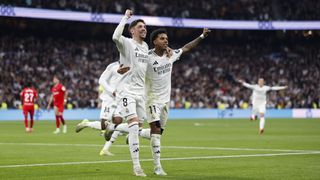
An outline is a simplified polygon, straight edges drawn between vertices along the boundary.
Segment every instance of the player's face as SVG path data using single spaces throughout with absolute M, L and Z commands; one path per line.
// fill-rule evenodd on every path
M 155 48 L 160 48 L 158 49 L 166 50 L 168 46 L 168 38 L 167 34 L 163 33 L 161 35 L 160 33 L 154 41 Z
M 131 29 L 132 36 L 138 38 L 145 39 L 146 37 L 147 32 L 146 25 L 142 22 L 140 22 L 136 24 L 137 25 L 132 28 Z
M 264 84 L 264 79 L 260 78 L 258 81 L 258 85 L 260 86 L 263 86 Z
M 59 79 L 55 77 L 53 79 L 53 83 L 56 84 L 60 83 L 59 82 Z

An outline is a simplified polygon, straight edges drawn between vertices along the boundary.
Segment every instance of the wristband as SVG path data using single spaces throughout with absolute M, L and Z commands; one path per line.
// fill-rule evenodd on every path
M 202 33 L 200 36 L 201 39 L 204 39 L 205 37 Z

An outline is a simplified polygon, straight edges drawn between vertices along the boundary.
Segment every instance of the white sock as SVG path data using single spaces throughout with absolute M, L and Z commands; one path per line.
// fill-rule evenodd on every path
M 133 164 L 134 168 L 139 168 L 141 167 L 139 159 L 139 137 L 138 139 L 139 127 L 138 122 L 133 122 L 128 125 L 129 129 L 129 137 L 128 135 L 129 141 L 129 148 Z
M 139 132 L 139 136 L 140 136 L 147 139 L 151 139 L 151 137 L 150 130 L 151 132 L 150 128 L 146 129 L 140 129 Z
M 103 148 L 105 150 L 109 150 L 110 146 L 115 142 L 117 138 L 120 133 L 119 131 L 114 131 L 112 134 L 112 135 L 109 141 L 106 142 Z
M 116 127 L 114 130 L 124 132 L 129 133 L 129 131 L 128 124 L 124 123 L 122 123 L 117 126 Z
M 151 142 L 150 140 L 152 154 L 154 159 L 154 166 L 157 167 L 161 167 L 160 158 L 161 140 L 160 142 L 161 138 L 161 135 L 159 134 L 151 134 Z
M 85 124 L 86 126 L 94 129 L 101 130 L 101 122 L 99 121 L 95 121 L 91 122 L 86 122 Z
M 255 120 L 255 116 L 256 115 L 252 114 L 251 117 L 254 121 Z
M 264 117 L 260 117 L 260 130 L 263 129 L 264 129 L 265 123 L 265 118 Z

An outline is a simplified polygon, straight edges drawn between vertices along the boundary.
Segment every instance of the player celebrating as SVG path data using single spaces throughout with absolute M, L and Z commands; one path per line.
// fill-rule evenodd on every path
M 65 121 L 63 117 L 64 105 L 66 103 L 68 92 L 67 92 L 65 87 L 60 83 L 60 80 L 56 74 L 53 78 L 53 81 L 54 85 L 51 90 L 52 92 L 47 108 L 49 111 L 52 102 L 53 100 L 55 114 L 56 120 L 56 130 L 52 133 L 56 134 L 60 133 L 60 121 L 63 125 L 63 133 L 67 133 L 67 127 Z
M 271 90 L 282 90 L 287 88 L 287 86 L 275 86 L 271 87 L 269 86 L 265 86 L 264 83 L 265 83 L 263 78 L 259 78 L 258 80 L 258 84 L 252 85 L 247 83 L 242 80 L 238 80 L 239 84 L 240 83 L 244 86 L 253 90 L 252 97 L 252 111 L 251 120 L 256 120 L 256 116 L 259 114 L 260 115 L 259 134 L 263 134 L 264 132 L 265 121 L 266 103 L 267 103 L 266 99 L 266 93 Z
M 178 60 L 183 53 L 187 53 L 194 48 L 206 37 L 207 37 L 210 31 L 206 27 L 200 36 L 182 47 L 181 49 L 173 50 L 173 54 L 169 57 L 165 54 L 168 47 L 168 38 L 167 33 L 165 29 L 158 29 L 152 32 L 150 38 L 151 42 L 155 47 L 154 49 L 150 50 L 149 55 L 150 61 L 148 62 L 147 79 L 146 81 L 147 85 L 147 97 L 148 123 L 150 124 L 151 132 L 151 144 L 152 152 L 154 160 L 154 173 L 157 175 L 167 175 L 163 170 L 160 161 L 160 148 L 161 144 L 160 141 L 162 133 L 165 128 L 168 116 L 170 98 L 171 88 L 171 81 L 172 67 L 174 62 Z
M 95 121 L 91 122 L 86 119 L 77 125 L 76 130 L 77 133 L 86 127 L 90 127 L 94 129 L 101 130 L 106 130 L 106 121 L 110 127 L 112 122 L 114 123 L 113 128 L 122 122 L 122 118 L 119 114 L 119 109 L 117 109 L 117 104 L 116 97 L 117 95 L 116 88 L 119 84 L 119 81 L 122 77 L 124 72 L 117 72 L 120 67 L 119 61 L 109 64 L 99 79 L 99 83 L 103 90 L 101 94 L 100 93 L 100 98 L 102 101 L 100 116 L 101 121 Z M 101 150 L 100 155 L 108 155 L 112 156 L 113 155 L 109 150 L 111 145 L 117 138 L 121 131 L 114 131 L 112 135 L 110 140 L 106 143 L 103 149 Z M 128 69 L 122 68 L 121 71 L 128 71 Z M 120 129 L 124 125 L 118 125 Z
M 148 55 L 148 46 L 146 42 L 144 42 L 147 32 L 146 26 L 145 22 L 141 19 L 135 20 L 129 25 L 129 30 L 133 38 L 127 38 L 122 35 L 125 25 L 127 21 L 133 14 L 131 10 L 126 10 L 124 17 L 121 20 L 119 24 L 115 30 L 112 38 L 115 43 L 120 54 L 120 63 L 126 67 L 130 67 L 130 71 L 125 75 L 122 82 L 123 86 L 122 92 L 120 92 L 121 99 L 119 103 L 121 107 L 121 112 L 122 116 L 128 120 L 127 122 L 129 126 L 129 147 L 132 160 L 133 164 L 133 171 L 135 176 L 146 176 L 141 167 L 139 157 L 139 140 L 138 136 L 139 132 L 139 121 L 145 117 L 145 103 L 144 99 L 145 93 L 145 76 L 147 67 Z
M 37 92 L 31 84 L 27 84 L 29 85 L 21 91 L 20 95 L 23 106 L 24 121 L 25 127 L 26 132 L 32 132 L 33 130 L 34 118 L 33 120 L 34 112 L 34 103 L 36 100 L 38 96 L 38 94 Z M 30 114 L 30 126 L 28 126 L 28 114 Z

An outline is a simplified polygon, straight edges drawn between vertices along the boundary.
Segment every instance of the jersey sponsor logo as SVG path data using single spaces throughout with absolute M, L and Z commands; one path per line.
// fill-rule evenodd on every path
M 154 72 L 158 73 L 158 75 L 164 74 L 170 72 L 171 71 L 171 67 L 172 67 L 171 63 L 169 63 L 162 66 L 156 67 L 153 68 Z

